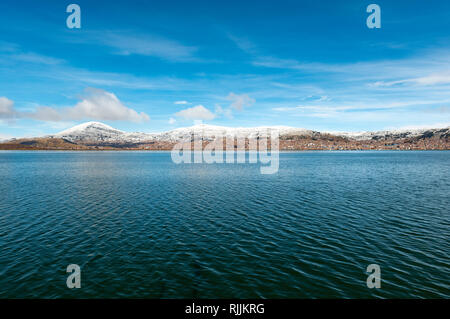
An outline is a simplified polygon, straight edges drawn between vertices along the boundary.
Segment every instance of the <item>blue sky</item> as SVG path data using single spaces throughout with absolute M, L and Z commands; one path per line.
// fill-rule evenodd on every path
M 0 4 L 0 137 L 35 136 L 53 133 L 88 120 L 100 121 L 127 131 L 156 132 L 194 124 L 199 121 L 213 125 L 242 126 L 283 125 L 330 131 L 352 131 L 450 125 L 450 1 L 444 1 L 241 1 L 60 1 L 44 1 L 2 0 Z M 81 6 L 81 29 L 68 29 L 66 8 L 71 2 Z M 381 29 L 368 29 L 366 7 L 374 2 L 381 7 Z

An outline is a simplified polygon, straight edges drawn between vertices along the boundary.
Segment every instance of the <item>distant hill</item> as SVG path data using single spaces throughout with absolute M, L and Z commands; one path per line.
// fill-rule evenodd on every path
M 123 149 L 136 150 L 171 150 L 175 144 L 179 142 L 190 143 L 194 140 L 202 139 L 206 143 L 215 139 L 219 136 L 238 137 L 244 137 L 248 140 L 259 139 L 267 136 L 269 132 L 275 130 L 279 132 L 280 140 L 280 150 L 364 150 L 375 149 L 424 150 L 428 149 L 445 150 L 450 149 L 449 137 L 450 133 L 450 128 L 425 129 L 417 130 L 401 130 L 353 133 L 343 132 L 322 132 L 284 126 L 244 128 L 236 128 L 208 125 L 202 124 L 159 133 L 133 133 L 121 131 L 100 122 L 87 122 L 53 135 L 43 137 L 15 139 L 0 143 L 0 150 L 119 150 Z
M 89 149 L 88 147 L 80 144 L 74 143 L 64 139 L 58 138 L 28 138 L 23 139 L 15 139 L 1 143 L 0 144 L 0 150 L 85 150 Z

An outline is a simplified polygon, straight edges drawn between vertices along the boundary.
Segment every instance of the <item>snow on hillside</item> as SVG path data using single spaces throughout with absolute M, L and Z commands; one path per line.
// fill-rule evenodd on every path
M 219 136 L 231 136 L 253 138 L 260 136 L 268 136 L 269 132 L 274 130 L 278 131 L 280 136 L 286 135 L 311 136 L 315 133 L 320 133 L 309 130 L 284 126 L 260 127 L 247 128 L 239 127 L 236 128 L 203 124 L 195 125 L 190 127 L 178 128 L 170 131 L 158 133 L 130 133 L 118 130 L 105 124 L 98 122 L 88 122 L 73 127 L 56 134 L 48 137 L 63 138 L 70 141 L 93 142 L 128 143 L 136 143 L 150 141 L 163 141 L 172 142 L 191 139 L 193 135 L 207 139 L 212 139 Z M 358 140 L 365 140 L 389 138 L 395 139 L 420 136 L 431 129 L 413 129 L 370 132 L 322 132 L 326 133 Z M 448 130 L 448 128 L 444 129 L 432 129 L 430 131 Z
M 310 135 L 312 131 L 284 126 L 261 127 L 247 128 L 238 127 L 236 128 L 202 124 L 193 126 L 175 129 L 164 133 L 160 133 L 159 138 L 162 140 L 173 141 L 190 139 L 193 134 L 209 139 L 220 136 L 229 136 L 253 138 L 270 135 L 270 131 L 278 131 L 280 135 L 292 134 L 293 135 Z
M 48 137 L 63 138 L 72 141 L 80 141 L 84 142 L 95 141 L 122 143 L 134 142 L 132 143 L 155 140 L 175 142 L 173 141 L 188 140 L 194 135 L 208 139 L 220 136 L 239 136 L 253 138 L 260 136 L 265 136 L 272 130 L 277 130 L 280 135 L 290 134 L 295 135 L 310 135 L 312 131 L 283 126 L 246 128 L 236 128 L 217 126 L 202 124 L 189 127 L 175 129 L 170 131 L 159 133 L 129 133 L 115 129 L 105 124 L 98 122 L 86 122 Z
M 448 130 L 449 127 L 445 128 L 426 128 L 410 129 L 388 130 L 371 132 L 367 131 L 361 132 L 329 132 L 332 134 L 353 139 L 357 140 L 386 139 L 392 139 L 411 138 L 420 136 L 429 131 L 433 132 L 441 130 Z
M 125 132 L 115 129 L 105 124 L 98 122 L 88 122 L 73 127 L 58 133 L 50 137 L 63 138 L 72 141 L 105 141 L 114 140 L 119 138 L 125 134 Z
M 63 138 L 70 141 L 81 141 L 85 142 L 94 141 L 99 141 L 117 143 L 139 142 L 153 139 L 155 135 L 143 133 L 130 133 L 118 130 L 99 122 L 88 122 L 72 127 L 49 137 L 59 138 Z

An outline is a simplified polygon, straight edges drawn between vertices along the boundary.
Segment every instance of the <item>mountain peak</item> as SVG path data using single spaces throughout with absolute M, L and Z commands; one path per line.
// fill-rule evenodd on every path
M 61 136 L 71 134 L 78 132 L 82 132 L 88 130 L 102 130 L 115 131 L 122 132 L 110 126 L 100 122 L 90 121 L 91 122 L 86 122 L 60 132 L 54 135 L 59 136 Z
M 73 127 L 60 132 L 50 137 L 54 137 L 63 138 L 72 141 L 78 140 L 83 141 L 91 141 L 102 140 L 115 139 L 126 133 L 110 126 L 100 122 L 91 121 L 77 125 Z

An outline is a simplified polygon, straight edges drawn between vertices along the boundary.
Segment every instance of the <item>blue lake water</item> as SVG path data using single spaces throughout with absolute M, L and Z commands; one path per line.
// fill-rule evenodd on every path
M 388 152 L 311 152 L 281 153 L 279 173 L 271 175 L 261 175 L 258 164 L 174 164 L 167 152 L 27 152 L 0 152 L 0 298 L 260 298 L 450 298 L 450 152 Z M 366 285 L 366 266 L 377 263 L 381 268 L 381 289 L 369 289 Z M 81 289 L 67 289 L 66 266 L 77 263 L 81 268 Z

